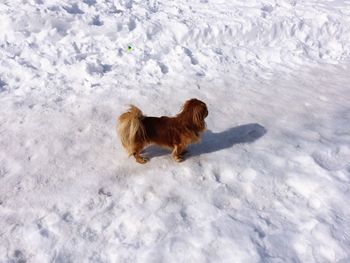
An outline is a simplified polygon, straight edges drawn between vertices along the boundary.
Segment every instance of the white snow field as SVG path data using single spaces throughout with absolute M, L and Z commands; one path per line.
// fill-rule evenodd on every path
M 162 0 L 0 0 L 0 263 L 81 262 L 195 262 L 308 262 L 350 262 L 350 0 L 251 0 Z M 141 108 L 146 116 L 176 115 L 185 100 L 194 97 L 204 100 L 208 106 L 207 130 L 200 144 L 191 146 L 185 162 L 174 163 L 168 151 L 152 146 L 144 153 L 151 161 L 142 166 L 124 152 L 115 131 L 116 118 L 131 103 Z

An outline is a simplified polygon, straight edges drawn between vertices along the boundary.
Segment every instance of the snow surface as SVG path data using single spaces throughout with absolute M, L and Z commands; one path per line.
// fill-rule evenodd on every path
M 265 0 L 261 1 L 225 0 L 162 1 L 150 0 L 1 0 L 0 8 L 0 262 L 252 262 L 350 262 L 350 73 L 350 0 Z M 146 115 L 175 115 L 185 100 L 193 97 L 206 101 L 209 108 L 208 129 L 200 144 L 191 146 L 188 158 L 180 164 L 173 161 L 167 151 L 152 146 L 144 153 L 152 159 L 145 165 L 140 165 L 126 155 L 115 133 L 116 118 L 130 102 L 140 107 Z

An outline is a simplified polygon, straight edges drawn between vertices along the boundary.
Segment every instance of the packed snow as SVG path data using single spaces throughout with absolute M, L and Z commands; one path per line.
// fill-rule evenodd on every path
M 236 0 L 87 0 L 79 1 L 57 0 L 1 0 L 0 8 L 0 262 L 54 262 L 58 263 L 77 262 L 235 262 L 350 262 L 350 1 L 346 0 L 254 0 L 250 1 Z M 201 143 L 191 146 L 184 162 L 176 164 L 167 150 L 152 146 L 143 153 L 151 160 L 143 166 L 127 156 L 115 132 L 116 118 L 131 104 L 135 104 L 148 116 L 175 115 L 185 100 L 194 97 L 202 100 L 208 105 L 207 131 L 203 134 Z

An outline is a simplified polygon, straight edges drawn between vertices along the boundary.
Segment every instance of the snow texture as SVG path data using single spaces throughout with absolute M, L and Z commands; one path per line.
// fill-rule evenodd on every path
M 0 5 L 0 263 L 81 262 L 236 262 L 350 262 L 350 103 L 350 2 L 346 0 L 254 0 L 250 1 L 234 0 L 87 0 L 79 1 L 57 0 L 1 0 Z M 175 163 L 168 152 L 152 145 L 144 154 L 152 160 L 143 166 L 128 157 L 115 133 L 116 118 L 130 103 L 136 104 L 147 116 L 176 115 L 184 101 L 193 97 L 206 101 L 208 107 L 207 130 L 200 144 L 191 146 L 185 162 Z

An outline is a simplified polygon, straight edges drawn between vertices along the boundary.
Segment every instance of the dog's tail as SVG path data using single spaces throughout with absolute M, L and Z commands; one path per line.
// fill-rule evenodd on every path
M 117 131 L 120 138 L 122 144 L 129 154 L 129 155 L 133 155 L 134 146 L 137 139 L 145 140 L 145 129 L 141 121 L 144 116 L 143 115 L 140 109 L 133 105 L 130 105 L 128 111 L 120 115 L 118 120 Z

